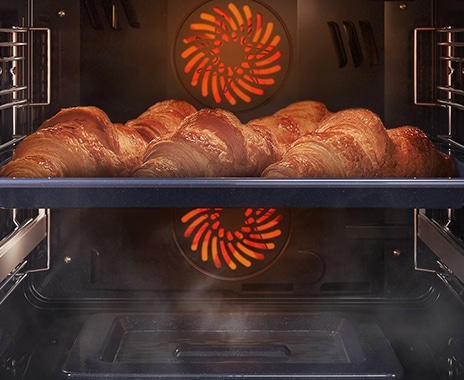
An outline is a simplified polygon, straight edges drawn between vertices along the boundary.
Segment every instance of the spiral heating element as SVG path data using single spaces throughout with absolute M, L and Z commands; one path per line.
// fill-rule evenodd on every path
M 257 100 L 267 99 L 281 83 L 288 62 L 289 56 L 285 32 L 279 20 L 270 10 L 255 2 L 250 1 L 244 4 L 214 2 L 215 5 L 206 4 L 188 17 L 181 30 L 181 34 L 178 39 L 178 71 L 190 90 L 195 89 L 200 100 L 214 106 L 232 106 L 249 105 Z
M 279 255 L 286 243 L 288 235 L 288 219 L 283 211 L 273 208 L 252 208 L 234 209 L 212 208 L 197 208 L 186 211 L 178 216 L 177 235 L 177 241 L 186 259 L 199 270 L 215 277 L 228 277 L 235 278 L 254 274 L 268 267 Z

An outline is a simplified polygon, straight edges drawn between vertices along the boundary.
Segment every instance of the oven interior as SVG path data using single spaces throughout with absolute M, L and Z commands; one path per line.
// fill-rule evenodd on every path
M 250 178 L 157 180 L 105 179 L 0 179 L 0 374 L 2 379 L 99 379 L 302 378 L 355 379 L 371 378 L 464 379 L 464 331 L 463 184 L 461 179 L 343 180 L 265 181 Z M 61 108 L 90 104 L 104 109 L 115 123 L 134 118 L 157 101 L 172 98 L 185 99 L 197 107 L 228 108 L 244 121 L 274 112 L 294 101 L 312 99 L 324 102 L 330 110 L 364 106 L 380 115 L 387 128 L 413 124 L 425 130 L 440 149 L 451 155 L 462 173 L 463 116 L 464 4 L 458 0 L 379 1 L 375 0 L 158 1 L 138 0 L 29 1 L 16 0 L 0 5 L 0 73 L 1 161 L 5 163 L 18 143 Z M 255 71 L 254 87 L 234 88 L 220 82 L 222 68 L 215 66 L 214 55 L 203 63 L 212 69 L 203 72 L 190 42 L 201 39 L 212 15 L 220 15 L 225 39 L 234 40 L 234 29 L 247 16 L 250 36 L 268 43 L 270 71 Z M 220 57 L 232 66 L 237 59 L 239 44 L 228 44 Z M 241 71 L 229 74 L 240 83 Z M 261 62 L 258 56 L 247 56 L 247 60 Z

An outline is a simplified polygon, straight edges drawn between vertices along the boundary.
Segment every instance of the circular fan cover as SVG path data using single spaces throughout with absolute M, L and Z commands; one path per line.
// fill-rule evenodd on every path
M 188 92 L 205 105 L 212 108 L 218 107 L 239 111 L 248 110 L 263 103 L 278 91 L 286 76 L 291 58 L 289 38 L 287 30 L 275 12 L 261 3 L 251 0 L 246 1 L 240 0 L 216 1 L 204 2 L 187 16 L 178 31 L 173 50 L 174 56 L 173 60 L 178 77 Z
M 271 208 L 255 208 L 230 209 L 214 208 L 198 208 L 186 210 L 175 210 L 173 218 L 173 231 L 178 246 L 183 255 L 190 264 L 203 273 L 218 279 L 231 280 L 245 279 L 261 273 L 272 265 L 283 251 L 288 241 L 290 233 L 290 219 L 287 211 Z

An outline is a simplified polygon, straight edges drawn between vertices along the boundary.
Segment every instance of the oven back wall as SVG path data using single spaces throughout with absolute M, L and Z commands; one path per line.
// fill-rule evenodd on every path
M 243 121 L 273 112 L 294 101 L 306 99 L 322 100 L 332 110 L 350 107 L 367 107 L 384 116 L 384 3 L 365 0 L 341 1 L 294 0 L 286 2 L 276 1 L 237 0 L 233 2 L 215 1 L 164 1 L 134 0 L 130 2 L 70 1 L 46 1 L 36 4 L 37 24 L 51 26 L 53 35 L 53 104 L 48 112 L 56 112 L 59 108 L 78 105 L 96 105 L 105 110 L 115 122 L 123 122 L 138 115 L 155 102 L 168 98 L 180 98 L 191 102 L 198 107 L 218 107 L 233 110 Z M 192 43 L 192 38 L 208 38 L 199 44 Z M 130 9 L 124 8 L 123 3 L 131 3 Z M 197 85 L 194 77 L 198 72 Z
M 189 302 L 204 298 L 209 301 L 263 299 L 274 300 L 296 298 L 313 303 L 328 302 L 332 305 L 356 300 L 361 303 L 376 300 L 382 302 L 415 302 L 428 296 L 431 284 L 413 269 L 412 211 L 405 210 L 271 209 L 123 209 L 53 210 L 51 216 L 52 227 L 51 258 L 55 264 L 49 272 L 31 274 L 31 298 L 39 302 L 41 307 L 71 305 L 82 307 L 89 304 L 101 308 L 128 305 L 151 307 L 162 302 Z

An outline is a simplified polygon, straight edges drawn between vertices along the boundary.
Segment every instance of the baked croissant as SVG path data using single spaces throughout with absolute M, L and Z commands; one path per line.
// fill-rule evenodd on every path
M 336 113 L 324 121 L 316 132 L 304 136 L 296 141 L 279 162 L 270 165 L 262 173 L 263 177 L 285 178 L 292 177 L 352 178 L 361 177 L 399 177 L 450 176 L 455 175 L 452 160 L 447 156 L 438 152 L 425 134 L 416 128 L 408 127 L 398 128 L 387 131 L 379 117 L 371 111 L 363 109 L 348 109 Z
M 386 165 L 384 172 L 384 176 L 399 177 L 453 177 L 457 175 L 456 169 L 453 161 L 450 156 L 437 150 L 433 144 L 424 132 L 416 127 L 408 126 L 404 126 L 388 130 L 388 134 L 395 146 L 394 152 L 388 165 Z
M 271 163 L 279 160 L 292 142 L 302 135 L 316 129 L 329 112 L 322 103 L 311 101 L 305 101 L 292 104 L 272 115 L 251 121 L 244 125 L 235 115 L 228 111 L 220 109 L 203 109 L 187 117 L 170 139 L 150 143 L 144 156 L 142 165 L 136 169 L 133 176 L 142 177 L 206 177 L 237 176 L 259 176 L 263 169 Z
M 113 124 L 106 113 L 97 107 L 75 107 L 64 109 L 43 123 L 38 130 L 25 138 L 16 148 L 11 161 L 0 170 L 0 176 L 17 177 L 97 177 L 130 176 L 136 166 L 140 164 L 144 152 L 151 139 L 158 139 L 173 132 L 187 115 L 194 112 L 195 108 L 189 104 L 181 101 L 169 100 L 155 104 L 138 118 L 125 124 Z
M 295 140 L 302 136 L 318 129 L 322 121 L 332 114 L 327 109 L 324 104 L 314 101 L 299 101 L 291 104 L 269 116 L 265 116 L 260 118 L 249 121 L 246 125 L 248 129 L 252 129 L 254 133 L 258 133 L 258 135 L 265 137 L 268 144 L 274 153 L 270 160 L 274 162 L 281 158 Z
M 185 118 L 176 132 L 168 139 L 149 145 L 141 166 L 135 171 L 134 176 L 142 177 L 178 177 L 209 176 L 225 176 L 233 172 L 239 172 L 245 175 L 252 174 L 247 172 L 247 159 L 246 140 L 243 126 L 234 114 L 228 111 L 219 109 L 203 109 Z
M 183 120 L 189 115 L 195 112 L 196 108 L 188 102 L 179 100 L 172 99 L 159 102 L 153 105 L 147 110 L 135 119 L 129 121 L 125 123 L 126 127 L 134 129 L 148 142 L 155 141 L 168 137 L 177 130 Z

